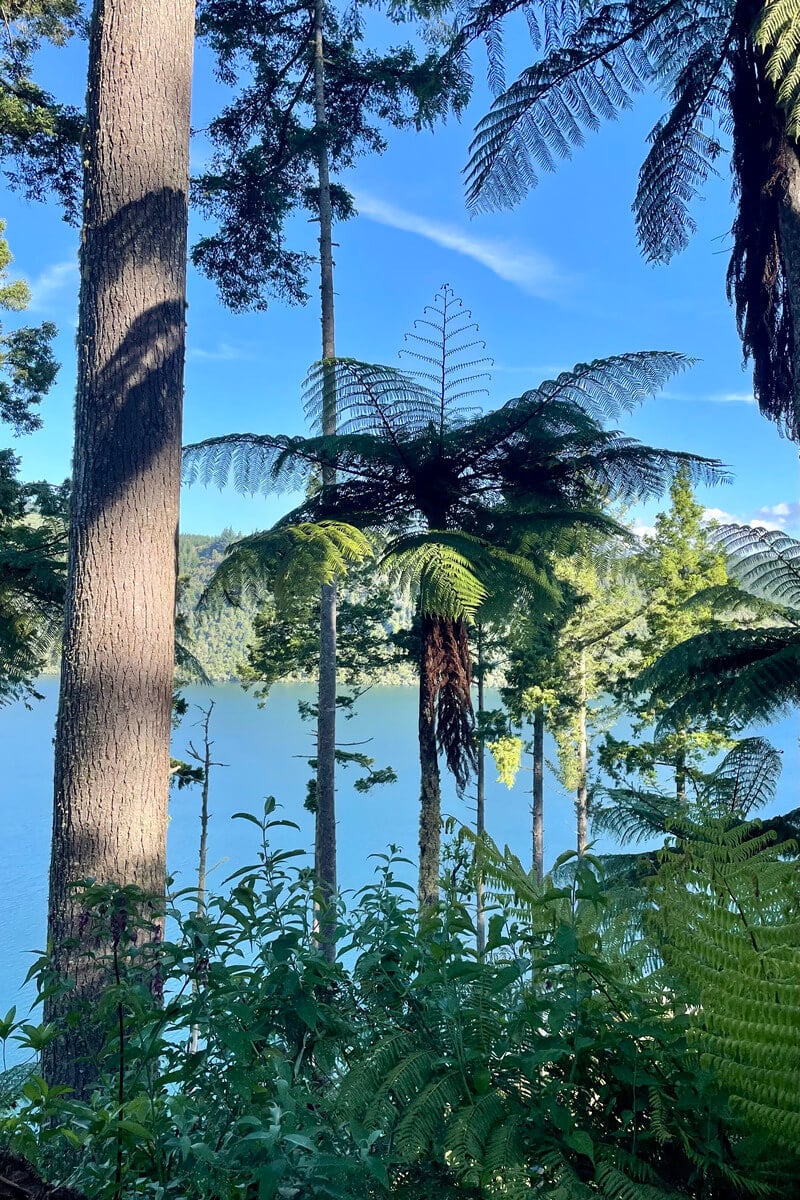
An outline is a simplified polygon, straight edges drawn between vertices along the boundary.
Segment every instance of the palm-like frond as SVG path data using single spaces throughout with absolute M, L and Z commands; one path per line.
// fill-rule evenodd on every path
M 722 525 L 715 528 L 711 535 L 728 557 L 728 572 L 739 584 L 742 589 L 770 602 L 792 610 L 800 616 L 800 541 L 781 530 L 771 530 L 735 525 Z
M 311 474 L 320 467 L 320 453 L 310 453 L 306 444 L 310 439 L 245 433 L 224 435 L 186 446 L 183 451 L 183 478 L 185 483 L 214 484 L 221 487 L 231 484 L 241 493 L 282 492 L 302 489 Z
M 786 112 L 787 132 L 794 141 L 800 140 L 800 4 L 795 0 L 766 0 L 754 31 L 754 40 L 759 49 L 768 56 L 766 69 L 768 78 L 776 89 L 778 101 Z
M 554 169 L 557 158 L 569 158 L 573 148 L 582 145 L 586 132 L 598 129 L 603 119 L 612 119 L 630 105 L 632 96 L 641 90 L 653 71 L 648 57 L 648 32 L 673 5 L 642 5 L 632 14 L 631 6 L 620 2 L 600 5 L 577 25 L 562 22 L 558 6 L 549 6 L 546 25 L 551 46 L 543 59 L 526 70 L 494 103 L 489 113 L 477 126 L 466 171 L 468 204 L 477 211 L 516 205 L 538 181 L 537 171 Z
M 373 545 L 363 531 L 341 522 L 322 521 L 278 525 L 267 531 L 256 533 L 231 543 L 226 549 L 224 558 L 201 597 L 201 605 L 208 606 L 222 602 L 239 606 L 247 598 L 262 599 L 266 591 L 280 596 L 306 595 L 319 590 L 320 585 L 346 573 L 348 566 L 373 555 Z
M 740 740 L 725 756 L 706 785 L 701 796 L 701 805 L 719 813 L 725 812 L 745 816 L 768 803 L 774 798 L 782 768 L 781 754 L 765 738 L 752 737 Z

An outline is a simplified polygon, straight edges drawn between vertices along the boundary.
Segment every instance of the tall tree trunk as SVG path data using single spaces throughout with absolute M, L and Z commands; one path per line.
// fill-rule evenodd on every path
M 532 846 L 533 866 L 538 884 L 542 884 L 544 873 L 543 819 L 544 741 L 544 707 L 540 704 L 533 712 L 533 759 L 532 820 Z
M 209 734 L 211 717 L 215 704 L 212 699 L 204 712 L 202 724 L 203 738 L 203 754 L 193 752 L 193 758 L 201 763 L 202 773 L 201 793 L 200 834 L 198 857 L 198 875 L 196 917 L 204 917 L 206 910 L 207 855 L 209 814 L 208 806 L 210 790 L 210 771 L 212 764 L 211 753 L 213 744 L 210 740 Z M 199 1047 L 199 1026 L 195 1023 L 190 1030 L 189 1048 L 191 1053 L 196 1053 Z M 192 990 L 195 995 L 199 988 L 196 972 L 192 980 Z
M 320 659 L 318 701 L 315 866 L 317 886 L 321 894 L 320 944 L 327 961 L 335 959 L 335 913 L 332 909 L 326 918 L 324 910 L 335 895 L 337 888 L 336 818 L 335 809 L 336 679 L 337 594 L 335 581 L 322 586 L 320 613 Z M 318 142 L 320 288 L 323 362 L 335 358 L 335 340 L 332 235 L 332 214 L 327 137 L 324 49 L 324 0 L 316 0 L 314 18 L 315 135 Z M 324 371 L 322 429 L 325 435 L 335 435 L 337 422 L 334 372 L 332 368 Z M 323 488 L 335 486 L 335 472 L 327 468 L 323 473 Z
M 578 744 L 578 784 L 576 802 L 577 828 L 577 852 L 582 856 L 585 852 L 587 843 L 588 813 L 588 791 L 587 782 L 588 760 L 587 720 L 586 667 L 586 650 L 583 646 L 580 651 L 579 666 Z
M 477 679 L 478 717 L 477 773 L 476 792 L 476 834 L 480 841 L 485 831 L 485 743 L 480 716 L 485 710 L 484 679 L 485 665 L 484 661 L 483 630 L 479 622 L 476 628 L 477 652 L 476 675 Z M 482 956 L 485 950 L 485 919 L 484 882 L 482 870 L 479 864 L 476 883 L 476 941 L 478 954 Z
M 191 0 L 96 0 L 90 37 L 78 345 L 78 380 L 65 631 L 55 749 L 55 795 L 48 927 L 56 969 L 75 986 L 70 998 L 51 996 L 45 1005 L 45 1020 L 56 1020 L 70 1004 L 84 1005 L 84 1017 L 47 1051 L 43 1066 L 49 1083 L 65 1083 L 82 1095 L 96 1074 L 99 1031 L 92 1015 L 99 976 L 69 943 L 80 932 L 80 906 L 68 884 L 83 879 L 136 885 L 153 897 L 158 921 L 163 906 L 174 641 L 174 621 L 184 347 L 189 125 L 194 6 Z
M 419 899 L 422 907 L 429 906 L 437 901 L 439 893 L 441 801 L 440 776 L 436 736 L 436 706 L 438 687 L 438 674 L 436 670 L 432 640 L 435 618 L 426 615 L 421 618 L 421 638 L 419 688 L 419 743 L 421 790 L 420 795 L 419 862 Z

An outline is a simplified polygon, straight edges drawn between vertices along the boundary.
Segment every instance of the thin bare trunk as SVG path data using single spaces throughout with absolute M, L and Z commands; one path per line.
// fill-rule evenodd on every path
M 184 350 L 189 127 L 194 5 L 189 0 L 96 0 L 90 36 L 78 344 L 78 375 L 65 632 L 55 750 L 55 793 L 48 930 L 56 969 L 74 985 L 70 996 L 50 996 L 45 1007 L 45 1020 L 59 1020 L 67 1006 L 83 1009 L 83 1015 L 44 1055 L 43 1068 L 50 1084 L 63 1083 L 83 1095 L 98 1071 L 99 1030 L 93 1016 L 101 974 L 71 942 L 80 936 L 80 904 L 69 884 L 85 878 L 139 887 L 152 897 L 154 923 L 160 923 L 163 908 L 174 641 L 174 618 Z
M 337 607 L 336 584 L 332 582 L 322 587 L 320 611 L 320 657 L 318 701 L 315 872 L 323 911 L 320 917 L 320 944 L 327 961 L 335 959 L 335 913 L 332 909 L 326 918 L 324 911 L 337 891 L 336 815 L 335 810 L 336 683 L 336 641 Z M 332 234 L 332 214 L 327 137 L 324 48 L 324 0 L 315 0 L 314 35 L 315 134 L 318 143 L 320 289 L 323 363 L 335 357 L 335 339 Z M 336 398 L 333 368 L 324 372 L 322 428 L 324 434 L 333 435 L 336 431 Z M 335 486 L 335 471 L 327 468 L 323 473 L 323 488 Z
M 437 679 L 432 667 L 432 655 L 429 641 L 435 618 L 424 616 L 422 620 L 419 690 L 419 742 L 421 789 L 420 797 L 419 868 L 419 896 L 421 907 L 430 906 L 437 901 L 439 892 L 441 801 L 440 777 L 436 737 L 436 707 Z
M 476 832 L 478 839 L 482 839 L 485 829 L 485 741 L 482 730 L 481 715 L 485 710 L 484 679 L 485 666 L 484 662 L 483 629 L 479 622 L 476 629 L 477 644 L 477 661 L 476 665 L 478 726 L 476 802 Z M 485 910 L 483 873 L 479 865 L 476 883 L 476 941 L 478 954 L 482 956 L 485 950 Z
M 679 806 L 685 806 L 687 801 L 687 766 L 685 749 L 681 748 L 676 754 L 675 773 L 676 799 Z
M 587 834 L 588 824 L 588 790 L 587 781 L 588 759 L 587 724 L 586 663 L 586 650 L 583 646 L 580 651 L 579 668 L 578 746 L 578 769 L 579 773 L 576 803 L 577 825 L 577 852 L 582 856 L 585 852 L 588 838 Z
M 208 833 L 209 814 L 208 807 L 210 783 L 210 772 L 212 764 L 211 751 L 213 744 L 209 738 L 210 721 L 214 706 L 213 699 L 205 711 L 201 725 L 203 733 L 203 754 L 199 754 L 191 747 L 192 756 L 201 763 L 202 771 L 200 826 L 200 837 L 198 859 L 198 878 L 196 915 L 201 918 L 205 913 Z M 199 1043 L 199 1028 L 195 1023 L 190 1030 L 190 1053 L 197 1053 Z M 198 981 L 196 973 L 192 983 L 192 989 L 195 994 L 198 989 Z
M 532 842 L 533 866 L 538 884 L 542 884 L 544 873 L 543 817 L 544 744 L 544 708 L 540 705 L 533 712 L 533 764 L 532 813 Z

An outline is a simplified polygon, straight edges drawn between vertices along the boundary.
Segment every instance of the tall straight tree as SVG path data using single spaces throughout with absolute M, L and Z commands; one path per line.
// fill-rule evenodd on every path
M 184 346 L 189 127 L 194 15 L 192 0 L 96 0 L 90 34 L 78 344 L 78 380 L 65 632 L 55 752 L 55 795 L 48 929 L 57 971 L 74 984 L 69 1003 L 85 1005 L 85 1015 L 46 1056 L 46 1076 L 83 1092 L 97 1069 L 91 1007 L 98 979 L 70 944 L 79 932 L 80 909 L 70 883 L 86 878 L 137 886 L 155 898 L 155 920 L 164 890 L 169 757 Z M 56 1017 L 68 1001 L 53 995 L 46 1004 L 47 1020 Z
M 468 81 L 458 65 L 442 72 L 433 51 L 420 58 L 411 46 L 378 54 L 363 49 L 364 29 L 358 3 L 341 8 L 325 0 L 252 0 L 246 8 L 237 0 L 199 0 L 199 29 L 217 55 L 219 74 L 225 83 L 246 82 L 240 93 L 210 126 L 216 152 L 210 169 L 197 182 L 203 208 L 220 221 L 220 232 L 204 237 L 193 250 L 194 261 L 217 282 L 223 299 L 234 309 L 266 307 L 268 294 L 297 302 L 303 300 L 311 256 L 285 248 L 284 221 L 295 209 L 308 209 L 319 225 L 318 254 L 323 374 L 322 432 L 329 437 L 337 432 L 335 372 L 324 365 L 335 358 L 333 224 L 354 213 L 351 195 L 331 181 L 331 174 L 348 167 L 359 153 L 383 151 L 386 142 L 374 119 L 396 126 L 429 124 L 466 101 Z M 318 694 L 315 872 L 323 899 L 336 892 L 335 746 L 336 742 L 336 583 L 323 584 L 320 602 L 320 656 Z M 389 20 L 423 19 L 437 7 L 412 3 L 386 5 Z M 335 464 L 323 468 L 321 483 L 328 493 L 335 487 Z M 327 957 L 333 956 L 333 942 L 323 927 L 321 942 Z

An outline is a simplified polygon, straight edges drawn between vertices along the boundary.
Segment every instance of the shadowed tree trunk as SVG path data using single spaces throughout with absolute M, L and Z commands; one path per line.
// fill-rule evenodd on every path
M 69 1001 L 85 1005 L 86 1016 L 46 1053 L 43 1066 L 49 1083 L 66 1083 L 82 1095 L 96 1073 L 97 1027 L 90 1017 L 98 979 L 67 943 L 79 933 L 79 907 L 68 884 L 86 878 L 137 886 L 153 897 L 156 922 L 163 904 L 174 642 L 174 620 L 184 346 L 189 123 L 194 7 L 191 0 L 96 0 L 90 37 L 78 345 L 78 380 L 65 632 L 55 750 L 55 796 L 48 927 L 56 967 L 76 988 Z M 63 1013 L 65 1000 L 52 996 L 45 1005 L 46 1021 Z
M 800 160 L 797 146 L 784 136 L 781 140 L 779 159 L 780 176 L 779 217 L 780 248 L 782 265 L 787 286 L 787 301 L 789 309 L 792 333 L 792 395 L 791 399 L 793 415 L 788 424 L 796 439 L 800 434 Z
M 320 613 L 320 656 L 318 702 L 315 867 L 317 884 L 322 896 L 323 910 L 337 890 L 337 870 L 335 792 L 336 703 L 336 642 L 337 608 L 336 583 L 332 582 L 322 586 Z M 315 132 L 318 142 L 320 283 L 323 362 L 336 357 L 335 342 L 332 237 L 332 214 L 326 113 L 324 47 L 324 0 L 316 0 L 314 23 Z M 336 396 L 333 370 L 324 372 L 322 430 L 328 436 L 336 433 Z M 327 961 L 335 959 L 335 913 L 332 909 L 327 917 L 323 911 L 320 918 L 320 944 Z M 323 472 L 323 487 L 330 488 L 335 485 L 335 471 L 326 468 Z
M 419 899 L 422 907 L 435 904 L 439 893 L 439 875 L 441 800 L 440 777 L 436 739 L 436 703 L 438 683 L 434 651 L 431 644 L 435 618 L 422 616 L 419 689 L 420 816 L 419 839 Z
M 533 770 L 532 809 L 532 842 L 533 866 L 538 884 L 542 883 L 544 872 L 543 825 L 544 738 L 544 708 L 540 704 L 533 712 Z

